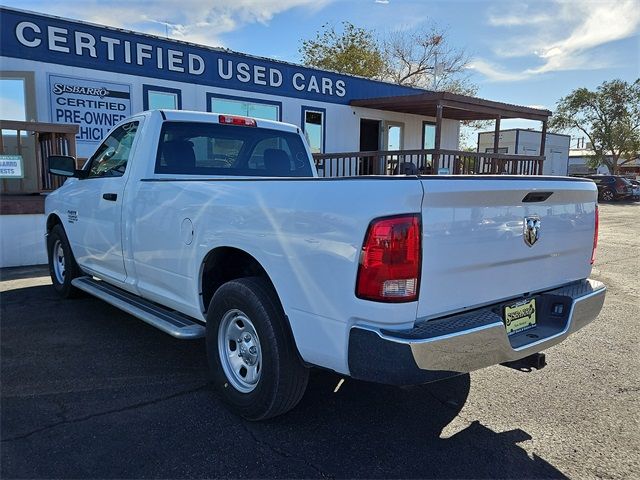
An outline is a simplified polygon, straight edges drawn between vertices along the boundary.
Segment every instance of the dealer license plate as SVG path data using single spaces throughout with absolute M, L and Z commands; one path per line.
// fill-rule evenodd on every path
M 504 307 L 504 318 L 507 334 L 510 335 L 535 327 L 536 323 L 536 304 L 535 299 L 530 299 Z

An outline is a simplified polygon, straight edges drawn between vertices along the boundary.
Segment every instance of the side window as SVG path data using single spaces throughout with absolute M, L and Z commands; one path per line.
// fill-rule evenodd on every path
M 138 127 L 139 122 L 135 121 L 123 125 L 119 127 L 109 136 L 105 139 L 91 159 L 89 160 L 90 164 L 88 178 L 111 177 L 118 177 L 124 174 Z

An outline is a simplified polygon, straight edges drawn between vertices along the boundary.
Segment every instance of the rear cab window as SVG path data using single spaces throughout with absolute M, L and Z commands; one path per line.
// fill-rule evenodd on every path
M 155 174 L 242 176 L 290 177 L 312 177 L 313 173 L 303 141 L 296 133 L 264 128 L 195 122 L 175 122 L 167 121 L 162 126 L 156 159 Z

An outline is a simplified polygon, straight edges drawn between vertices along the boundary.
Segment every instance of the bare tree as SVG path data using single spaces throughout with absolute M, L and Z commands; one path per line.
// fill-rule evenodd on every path
M 383 41 L 383 46 L 386 68 L 386 77 L 391 81 L 398 84 L 435 90 L 442 90 L 471 95 L 477 91 L 477 87 L 470 82 L 467 67 L 470 59 L 465 50 L 452 46 L 448 40 L 446 32 L 433 26 L 413 31 L 398 31 L 390 33 Z

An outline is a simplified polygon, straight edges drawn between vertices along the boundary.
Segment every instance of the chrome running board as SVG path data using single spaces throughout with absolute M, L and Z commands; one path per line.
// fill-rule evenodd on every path
M 197 339 L 205 336 L 205 326 L 193 319 L 178 312 L 168 309 L 101 281 L 92 278 L 84 275 L 71 281 L 73 286 L 92 295 L 128 313 L 170 335 L 179 339 Z

